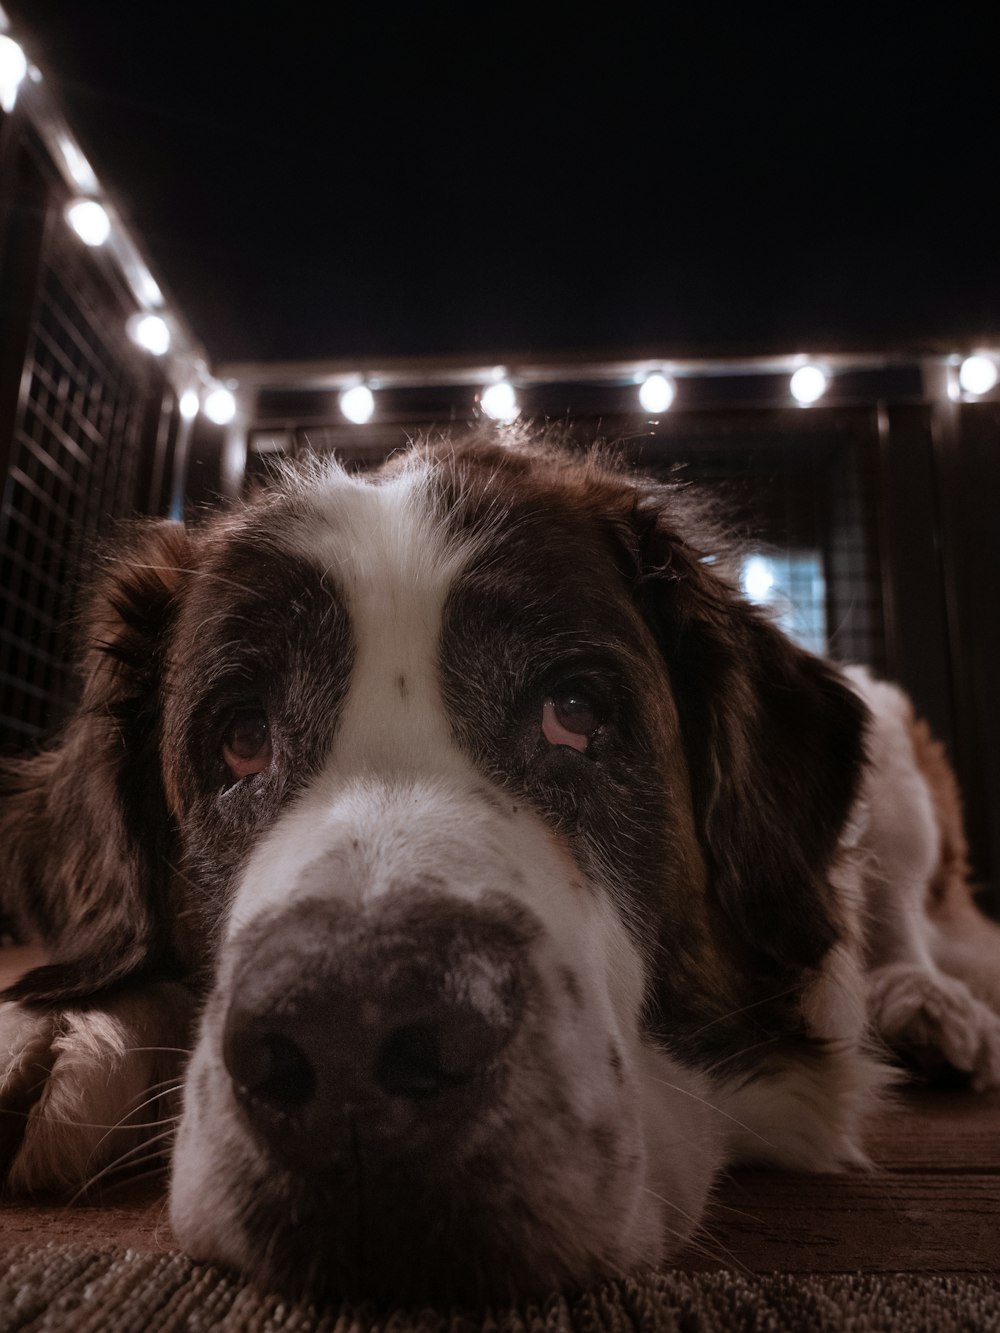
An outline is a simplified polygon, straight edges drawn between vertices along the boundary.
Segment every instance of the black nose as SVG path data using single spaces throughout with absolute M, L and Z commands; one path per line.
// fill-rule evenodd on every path
M 504 1055 L 525 1009 L 526 931 L 513 912 L 490 911 L 449 900 L 403 905 L 398 900 L 365 913 L 333 913 L 329 906 L 310 901 L 246 940 L 226 1017 L 222 1050 L 234 1092 L 252 1127 L 274 1155 L 288 1163 L 331 1162 L 366 1145 L 377 1146 L 381 1154 L 428 1152 L 468 1130 L 492 1099 L 505 1075 Z

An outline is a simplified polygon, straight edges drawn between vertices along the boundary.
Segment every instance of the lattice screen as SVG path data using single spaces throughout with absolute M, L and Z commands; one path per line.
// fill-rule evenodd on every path
M 91 573 L 99 540 L 114 519 L 135 507 L 137 474 L 150 393 L 158 391 L 155 373 L 122 333 L 126 312 L 88 254 L 53 215 L 46 232 L 0 519 L 0 744 L 13 749 L 47 732 L 75 694 L 70 645 L 79 590 Z

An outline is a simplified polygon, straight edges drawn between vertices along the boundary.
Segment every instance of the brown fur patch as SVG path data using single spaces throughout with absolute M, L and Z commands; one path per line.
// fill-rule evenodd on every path
M 963 806 L 957 779 L 942 743 L 934 738 L 927 723 L 916 717 L 911 707 L 908 711 L 907 725 L 916 763 L 929 789 L 941 843 L 941 855 L 928 891 L 928 910 L 934 915 L 947 915 L 956 908 L 967 906 L 971 901 L 969 848 L 965 832 Z

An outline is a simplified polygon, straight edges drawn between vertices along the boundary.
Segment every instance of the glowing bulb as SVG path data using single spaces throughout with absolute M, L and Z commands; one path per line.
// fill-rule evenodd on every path
M 190 387 L 181 394 L 178 406 L 181 417 L 186 421 L 191 421 L 196 417 L 200 408 L 200 400 L 198 392 Z
M 27 71 L 27 61 L 23 50 L 19 44 L 7 35 L 0 33 L 0 105 L 5 113 L 10 113 L 15 105 L 19 86 Z
M 996 386 L 1000 373 L 997 363 L 993 358 L 980 354 L 965 357 L 960 366 L 958 376 L 961 389 L 968 393 L 979 395 L 990 392 Z
M 775 580 L 771 562 L 762 556 L 752 556 L 745 562 L 742 572 L 742 582 L 745 593 L 753 602 L 760 603 L 767 601 L 774 586 Z
M 95 173 L 86 158 L 73 140 L 65 135 L 59 135 L 57 142 L 71 177 L 81 192 L 88 194 L 96 193 L 99 188 Z
M 162 356 L 169 350 L 171 338 L 169 328 L 162 317 L 152 314 L 141 314 L 131 317 L 128 323 L 128 332 L 134 342 L 156 356 Z
M 77 200 L 67 207 L 65 215 L 68 223 L 85 244 L 92 247 L 99 247 L 107 241 L 111 228 L 110 218 L 102 205 L 94 200 Z
M 365 424 L 370 420 L 374 412 L 375 405 L 373 393 L 367 385 L 361 384 L 353 387 L 342 392 L 339 397 L 339 406 L 342 413 L 348 420 L 355 424 Z
M 796 370 L 791 376 L 789 387 L 792 396 L 799 404 L 806 405 L 816 402 L 825 392 L 828 386 L 828 378 L 826 374 L 818 365 L 805 365 Z
M 164 302 L 163 294 L 158 284 L 144 265 L 140 264 L 137 268 L 135 276 L 136 282 L 139 292 L 140 299 L 151 306 L 162 306 Z
M 206 416 L 216 425 L 225 425 L 232 421 L 236 413 L 236 401 L 232 391 L 220 385 L 212 389 L 205 398 L 203 408 Z
M 514 388 L 507 380 L 501 380 L 483 388 L 480 398 L 481 406 L 484 413 L 493 420 L 505 423 L 513 422 L 520 413 L 520 408 Z
M 676 386 L 672 379 L 660 372 L 654 372 L 645 378 L 639 388 L 639 401 L 645 411 L 655 414 L 667 411 L 673 403 L 676 393 Z

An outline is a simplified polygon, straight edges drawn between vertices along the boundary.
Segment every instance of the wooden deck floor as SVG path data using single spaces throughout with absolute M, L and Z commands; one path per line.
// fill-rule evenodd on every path
M 678 1260 L 678 1266 L 694 1269 L 740 1268 L 752 1272 L 815 1272 L 1000 1273 L 1000 1092 L 979 1096 L 968 1092 L 913 1090 L 872 1125 L 867 1144 L 877 1170 L 836 1176 L 812 1176 L 773 1171 L 734 1170 L 723 1180 L 705 1226 L 702 1241 Z M 109 1191 L 98 1201 L 70 1206 L 60 1203 L 0 1204 L 0 1250 L 16 1244 L 76 1241 L 95 1246 L 116 1245 L 160 1252 L 174 1249 L 161 1185 L 133 1182 Z M 13 967 L 13 957 L 0 958 L 0 972 Z

